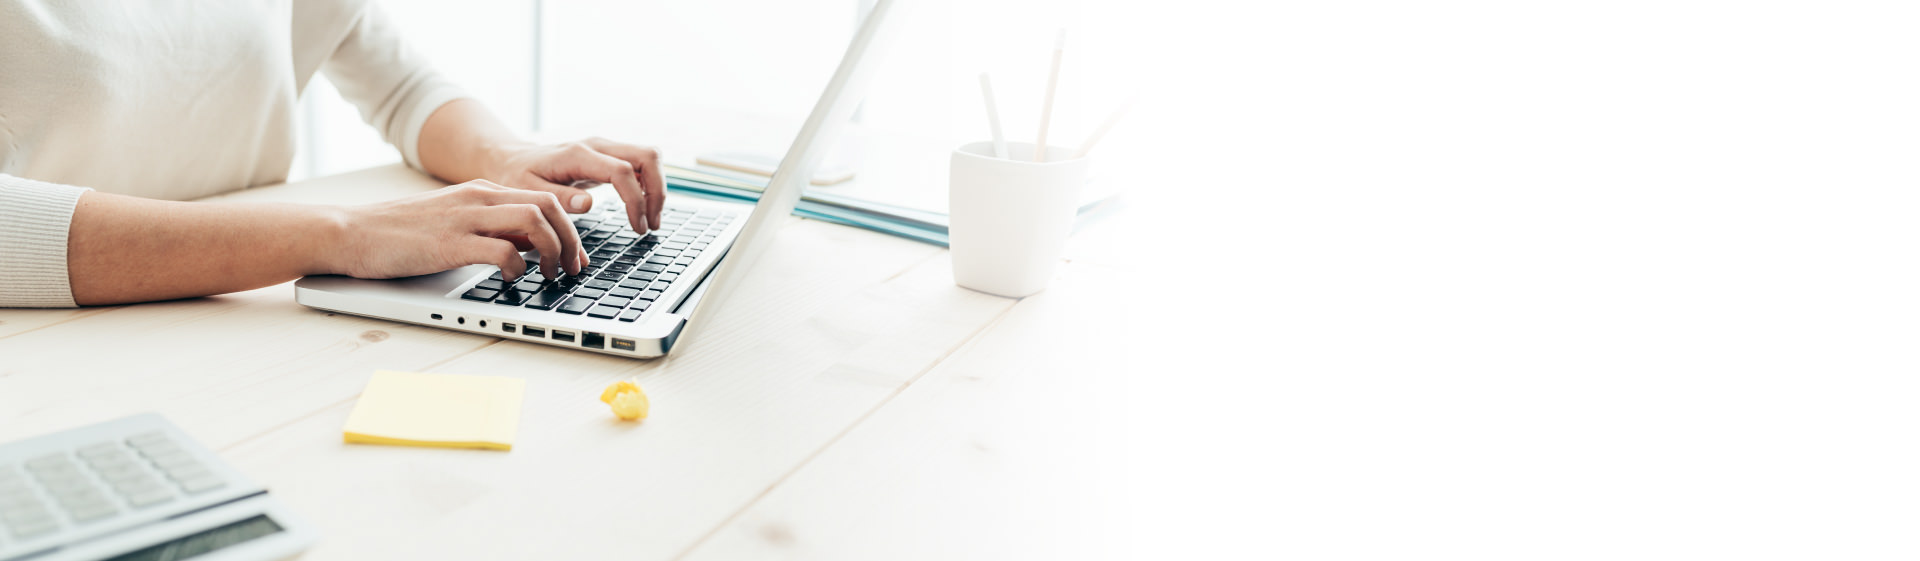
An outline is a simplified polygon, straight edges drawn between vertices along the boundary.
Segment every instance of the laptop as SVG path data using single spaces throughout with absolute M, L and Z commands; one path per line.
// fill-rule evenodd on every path
M 619 356 L 640 358 L 664 356 L 696 326 L 695 317 L 710 317 L 765 251 L 781 221 L 792 212 L 806 184 L 859 103 L 876 64 L 874 54 L 889 35 L 895 0 L 878 0 L 859 27 L 834 74 L 755 205 L 681 196 L 668 198 L 660 231 L 643 234 L 631 230 L 616 193 L 606 186 L 595 188 L 596 207 L 572 219 L 594 263 L 579 274 L 550 279 L 539 274 L 537 252 L 525 253 L 526 276 L 510 285 L 493 265 L 475 265 L 423 276 L 380 281 L 329 275 L 304 277 L 295 284 L 298 303 L 312 308 Z

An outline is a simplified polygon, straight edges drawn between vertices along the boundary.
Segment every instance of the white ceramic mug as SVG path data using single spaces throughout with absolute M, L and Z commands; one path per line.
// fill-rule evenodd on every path
M 1007 142 L 1010 159 L 993 158 L 992 142 L 975 142 L 956 149 L 951 156 L 949 237 L 955 282 L 963 287 L 1000 296 L 1023 297 L 1044 290 L 1056 270 L 1076 218 L 1088 166 L 1087 158 L 1071 158 L 1074 148 L 1049 145 L 1047 162 L 1032 162 L 1033 143 Z

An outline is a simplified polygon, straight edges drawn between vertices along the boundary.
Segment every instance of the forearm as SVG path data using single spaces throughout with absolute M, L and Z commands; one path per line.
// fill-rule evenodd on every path
M 340 239 L 344 227 L 340 210 L 331 207 L 257 203 L 199 203 L 158 201 L 88 191 L 75 208 L 68 240 L 68 268 L 73 297 L 82 306 L 185 298 L 241 291 L 277 284 L 308 274 L 336 272 L 337 265 L 327 261 L 328 251 Z
M 501 180 L 492 173 L 491 167 L 505 158 L 504 153 L 527 145 L 479 101 L 463 98 L 446 103 L 437 109 L 423 125 L 418 142 L 418 151 L 421 165 L 432 175 L 450 183 L 458 183 L 478 179 Z

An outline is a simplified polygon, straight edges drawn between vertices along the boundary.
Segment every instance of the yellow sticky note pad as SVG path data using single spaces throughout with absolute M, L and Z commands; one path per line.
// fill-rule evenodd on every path
M 473 376 L 377 371 L 369 382 L 348 419 L 344 431 L 344 442 L 353 443 L 510 450 L 516 434 L 525 385 L 522 379 L 493 376 Z

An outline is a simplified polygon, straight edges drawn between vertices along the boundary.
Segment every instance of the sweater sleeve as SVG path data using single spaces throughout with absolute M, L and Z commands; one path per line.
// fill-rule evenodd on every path
M 465 96 L 464 92 L 433 69 L 424 57 L 410 49 L 402 39 L 398 28 L 376 2 L 364 2 L 359 9 L 342 41 L 320 68 L 345 98 L 357 107 L 363 119 L 399 150 L 407 165 L 424 173 L 418 154 L 419 133 L 430 115 L 443 104 Z
M 69 228 L 76 205 L 85 188 L 41 182 L 0 173 L 0 308 L 51 308 L 76 306 L 69 281 L 67 256 Z

